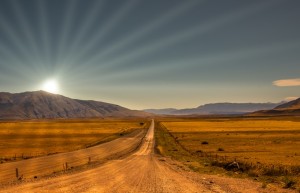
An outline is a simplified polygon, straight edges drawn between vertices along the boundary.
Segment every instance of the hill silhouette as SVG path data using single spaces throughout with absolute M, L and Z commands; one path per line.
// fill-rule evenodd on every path
M 0 92 L 0 119 L 37 119 L 70 118 L 93 118 L 116 117 L 141 117 L 148 116 L 151 114 L 141 111 L 131 110 L 117 105 L 108 103 L 89 100 L 83 100 L 73 99 L 60 95 L 50 93 L 43 91 L 35 91 L 33 92 L 27 92 L 14 94 L 5 92 Z

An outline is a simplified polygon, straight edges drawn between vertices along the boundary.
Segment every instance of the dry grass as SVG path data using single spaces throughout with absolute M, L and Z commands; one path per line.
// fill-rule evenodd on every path
M 204 121 L 182 122 L 165 122 L 163 123 L 174 137 L 186 148 L 192 152 L 202 151 L 209 153 L 216 153 L 222 156 L 234 157 L 248 162 L 277 165 L 278 164 L 292 166 L 299 165 L 300 161 L 300 133 L 300 122 L 288 121 L 266 120 L 236 120 L 232 121 L 228 120 L 224 120 L 220 121 Z M 208 143 L 206 146 L 202 144 L 204 141 Z M 218 151 L 222 149 L 225 151 Z
M 146 120 L 57 120 L 55 121 L 13 122 L 0 122 L 0 160 L 2 162 L 15 160 L 15 155 L 17 160 L 27 158 L 61 152 L 66 152 L 87 147 L 93 145 L 114 139 L 124 134 L 143 127 L 140 123 Z
M 178 119 L 173 120 L 171 119 L 164 119 L 161 123 L 162 130 L 160 135 L 157 140 L 161 142 L 160 137 L 167 134 L 162 131 L 168 132 L 180 151 L 172 151 L 169 144 L 158 143 L 161 152 L 168 151 L 167 154 L 177 159 L 176 154 L 180 153 L 185 156 L 186 160 L 190 159 L 199 165 L 198 169 L 202 167 L 203 163 L 226 168 L 226 166 L 236 160 L 239 164 L 240 169 L 239 172 L 244 171 L 250 176 L 261 178 L 263 182 L 265 179 L 277 181 L 285 184 L 284 187 L 295 186 L 294 182 L 299 184 L 300 180 L 300 124 L 299 119 L 291 118 L 285 118 L 281 119 L 277 118 L 262 119 L 248 118 L 218 118 Z M 286 178 L 292 179 L 293 183 L 284 183 Z M 190 157 L 186 154 L 190 152 Z

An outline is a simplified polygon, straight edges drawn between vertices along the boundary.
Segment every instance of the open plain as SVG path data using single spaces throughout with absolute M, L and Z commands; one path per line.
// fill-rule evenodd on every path
M 247 162 L 276 165 L 293 166 L 300 166 L 300 149 L 298 148 L 300 145 L 300 121 L 291 120 L 253 119 L 225 119 L 202 120 L 201 119 L 194 121 L 179 121 L 161 122 L 176 139 L 181 144 L 187 149 L 194 153 L 201 152 L 213 154 L 217 154 L 221 156 L 226 156 L 229 158 L 241 160 Z
M 144 127 L 143 122 L 146 120 L 131 119 L 124 120 L 120 119 L 101 119 L 61 120 L 55 119 L 57 120 L 25 121 L 14 121 L 0 122 L 0 162 L 7 162 L 54 154 L 72 151 L 84 148 L 115 139 L 125 134 Z
M 126 148 L 130 145 L 130 141 L 140 142 L 136 151 L 131 151 L 121 157 L 112 159 L 100 165 L 95 165 L 94 167 L 62 173 L 60 175 L 37 179 L 31 178 L 20 182 L 2 186 L 0 192 L 93 192 L 133 192 L 137 193 L 144 192 L 173 192 L 179 193 L 202 192 L 281 192 L 294 192 L 293 190 L 283 189 L 274 186 L 262 187 L 260 183 L 254 181 L 249 179 L 237 179 L 219 175 L 198 174 L 188 169 L 184 163 L 173 160 L 169 157 L 165 157 L 155 154 L 154 148 L 155 144 L 154 135 L 156 125 L 153 120 L 145 136 L 140 134 L 127 137 L 125 141 L 124 138 L 117 139 L 113 141 L 93 147 L 99 149 L 104 148 L 106 149 L 114 143 L 117 150 L 121 147 Z M 77 159 L 89 151 L 89 148 L 83 149 L 81 153 L 69 152 L 78 156 L 73 158 Z M 28 165 L 38 158 L 34 158 L 18 162 L 21 164 L 28 160 Z M 111 150 L 105 152 L 98 152 L 99 154 L 109 156 Z M 47 162 L 48 157 L 40 157 L 40 162 Z M 14 163 L 2 164 L 3 169 L 7 166 Z M 58 154 L 54 156 L 69 157 L 63 154 Z M 124 143 L 120 145 L 120 140 L 123 140 Z
M 233 175 L 238 177 L 245 176 L 261 181 L 265 185 L 272 183 L 276 183 L 283 187 L 299 189 L 300 175 L 300 152 L 299 148 L 300 142 L 300 124 L 299 119 L 292 117 L 251 118 L 245 117 L 207 118 L 163 119 L 157 126 L 158 132 L 157 133 L 158 142 L 156 147 L 158 152 L 163 155 L 172 157 L 183 162 L 188 162 L 189 167 L 198 172 L 219 173 L 227 173 L 230 171 L 229 175 Z M 225 171 L 215 170 L 210 167 L 203 167 L 203 165 L 218 168 L 225 169 Z

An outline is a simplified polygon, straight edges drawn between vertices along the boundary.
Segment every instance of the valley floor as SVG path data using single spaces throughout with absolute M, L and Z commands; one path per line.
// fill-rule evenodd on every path
M 154 120 L 151 125 L 146 135 L 142 140 L 140 148 L 134 153 L 130 154 L 126 157 L 110 161 L 100 166 L 78 172 L 64 174 L 56 177 L 44 178 L 1 188 L 0 192 L 123 192 L 134 192 L 138 193 L 145 192 L 149 193 L 154 192 L 187 193 L 194 192 L 284 192 L 294 192 L 291 190 L 284 190 L 269 186 L 263 189 L 261 184 L 247 179 L 238 179 L 213 175 L 200 175 L 185 168 L 181 163 L 173 161 L 171 159 L 162 157 L 154 154 Z M 136 139 L 139 137 L 133 137 Z

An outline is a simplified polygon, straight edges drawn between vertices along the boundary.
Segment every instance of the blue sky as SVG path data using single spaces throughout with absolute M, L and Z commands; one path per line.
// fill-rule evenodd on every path
M 222 102 L 277 102 L 289 97 L 298 97 L 300 81 L 300 34 L 299 13 L 300 1 L 294 0 L 187 0 L 71 0 L 0 0 L 0 91 L 17 92 L 41 90 L 45 81 L 50 79 L 56 81 L 59 87 L 58 93 L 72 98 L 91 99 L 119 104 L 123 106 L 136 109 L 174 107 L 178 108 L 198 106 L 205 103 Z

